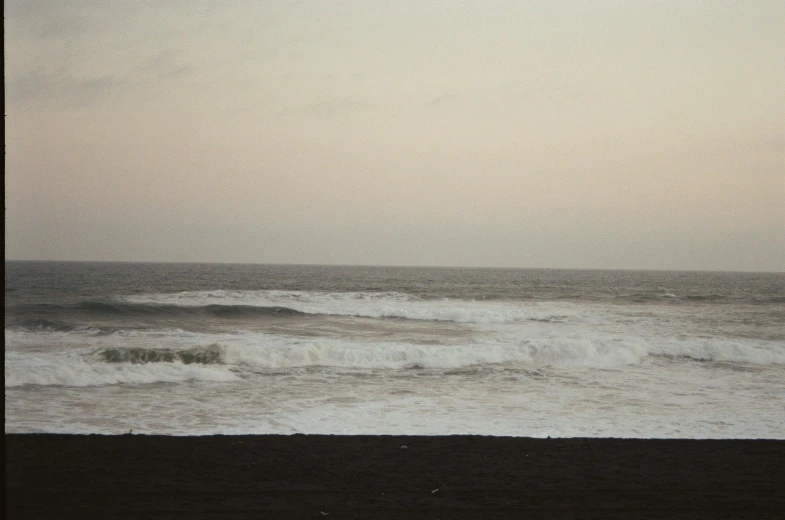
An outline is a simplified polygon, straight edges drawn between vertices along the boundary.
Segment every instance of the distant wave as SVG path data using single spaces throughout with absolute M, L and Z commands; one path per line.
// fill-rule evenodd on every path
M 764 304 L 778 304 L 785 303 L 785 297 L 779 296 L 765 296 L 757 295 L 754 297 L 747 297 L 745 301 L 742 301 L 737 297 L 714 293 L 708 294 L 677 294 L 669 292 L 650 292 L 648 293 L 634 293 L 620 297 L 620 301 L 636 303 L 669 303 L 673 304 L 696 303 L 716 303 L 720 304 L 729 303 L 745 303 L 757 305 Z
M 31 318 L 29 319 L 23 319 L 11 324 L 24 329 L 63 332 L 69 332 L 79 329 L 78 325 L 63 321 Z
M 566 322 L 598 309 L 570 301 L 537 301 L 442 299 L 424 299 L 414 295 L 396 292 L 339 292 L 252 290 L 240 291 L 217 290 L 213 291 L 187 291 L 176 293 L 154 293 L 120 297 L 105 301 L 87 301 L 66 305 L 41 304 L 6 308 L 6 327 L 33 330 L 67 331 L 84 329 L 84 322 L 130 318 L 146 320 L 177 318 L 211 319 L 300 318 L 310 315 L 367 317 L 365 318 L 395 318 L 420 321 L 451 322 L 465 324 L 493 324 L 535 322 Z M 696 295 L 680 295 L 666 292 L 629 294 L 626 298 L 628 302 L 674 304 L 696 304 L 726 302 L 726 298 L 718 294 Z M 754 303 L 779 305 L 785 301 L 782 297 L 773 296 L 759 299 Z M 596 302 L 587 305 L 603 305 Z
M 561 321 L 576 313 L 574 304 L 567 302 L 535 302 L 451 299 L 423 299 L 417 296 L 396 292 L 327 292 L 263 290 L 257 291 L 189 291 L 178 293 L 137 295 L 123 298 L 132 305 L 148 305 L 168 309 L 172 307 L 198 309 L 217 308 L 211 312 L 216 314 L 223 312 L 216 307 L 267 309 L 266 313 L 288 312 L 313 315 L 350 316 L 374 318 L 397 318 L 424 321 L 440 321 L 460 323 L 509 323 L 530 321 Z
M 248 307 L 267 310 L 262 312 L 271 314 L 288 312 L 306 314 L 368 317 L 483 324 L 490 323 L 512 323 L 530 321 L 563 321 L 584 311 L 586 303 L 560 300 L 550 301 L 510 300 L 484 300 L 445 298 L 422 298 L 418 296 L 399 292 L 337 292 L 258 290 L 215 290 L 211 291 L 185 291 L 177 293 L 144 294 L 124 297 L 122 301 L 132 304 L 156 305 L 166 309 L 172 306 L 179 308 L 213 308 L 212 313 L 218 316 L 222 311 L 211 306 L 218 306 L 236 308 L 233 312 L 242 313 L 241 308 Z M 696 304 L 730 302 L 728 298 L 717 294 L 697 295 L 680 295 L 668 292 L 632 293 L 621 300 L 630 303 Z M 760 298 L 751 304 L 782 303 L 780 297 Z M 600 302 L 588 302 L 589 305 L 604 304 Z
M 55 305 L 49 304 L 14 307 L 6 310 L 7 325 L 28 328 L 46 328 L 59 331 L 72 329 L 77 326 L 65 321 L 28 316 L 44 315 L 49 316 L 69 316 L 75 314 L 88 317 L 145 317 L 210 316 L 232 318 L 269 316 L 277 317 L 301 316 L 307 314 L 294 309 L 275 305 L 269 306 L 208 304 L 199 306 L 184 306 L 173 304 L 141 303 L 87 301 L 71 305 Z
M 689 301 L 702 302 L 714 302 L 728 299 L 725 296 L 717 294 L 708 294 L 706 295 L 688 295 L 682 298 Z
M 96 336 L 109 335 L 124 329 L 116 327 L 106 326 L 98 326 L 94 324 L 87 325 L 80 323 L 74 323 L 62 320 L 58 320 L 41 318 L 27 318 L 21 317 L 15 318 L 6 316 L 5 327 L 6 331 L 11 330 L 18 330 L 34 332 L 53 333 L 74 333 L 91 335 Z
M 118 303 L 94 302 L 84 302 L 75 307 L 99 314 L 138 315 L 208 315 L 224 317 L 269 316 L 293 316 L 306 314 L 297 310 L 281 306 L 226 305 L 212 304 L 200 306 L 184 306 L 168 304 Z

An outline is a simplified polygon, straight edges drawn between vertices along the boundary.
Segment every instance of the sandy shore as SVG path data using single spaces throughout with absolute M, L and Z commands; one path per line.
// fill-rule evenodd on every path
M 681 440 L 538 439 L 459 436 L 437 437 L 366 436 L 217 436 L 213 437 L 14 435 L 5 435 L 7 518 L 451 518 L 785 518 L 785 441 L 703 441 Z

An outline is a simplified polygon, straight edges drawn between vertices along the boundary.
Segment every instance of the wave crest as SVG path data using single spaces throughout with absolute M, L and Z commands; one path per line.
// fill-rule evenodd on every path
M 421 321 L 440 321 L 460 323 L 507 323 L 531 320 L 547 321 L 564 319 L 575 314 L 574 306 L 568 303 L 479 301 L 469 300 L 441 299 L 427 300 L 414 295 L 396 292 L 324 292 L 261 290 L 256 291 L 188 291 L 177 293 L 139 295 L 126 297 L 124 301 L 134 305 L 146 305 L 180 309 L 210 309 L 213 313 L 246 312 L 260 312 L 277 315 L 317 315 L 350 316 L 377 318 L 398 318 Z M 261 312 L 252 309 L 267 309 Z

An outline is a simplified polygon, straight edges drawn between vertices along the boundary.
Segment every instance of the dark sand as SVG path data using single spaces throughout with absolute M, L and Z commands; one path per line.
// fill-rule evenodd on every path
M 218 436 L 214 437 L 5 435 L 6 518 L 328 518 L 427 518 L 431 519 L 506 518 L 785 518 L 785 441 L 695 441 L 691 440 L 537 439 L 459 436 L 439 437 L 363 436 Z

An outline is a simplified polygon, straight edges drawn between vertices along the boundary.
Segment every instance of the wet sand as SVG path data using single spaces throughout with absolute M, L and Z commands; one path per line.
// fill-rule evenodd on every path
M 480 518 L 785 518 L 785 441 L 749 440 L 675 440 L 539 439 L 466 436 L 426 437 L 376 436 L 214 436 L 210 437 L 26 435 L 6 434 L 5 439 L 6 518 L 318 518 L 322 519 L 399 518 L 459 519 Z

